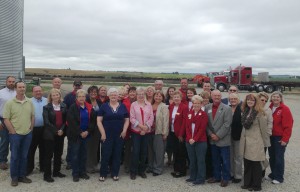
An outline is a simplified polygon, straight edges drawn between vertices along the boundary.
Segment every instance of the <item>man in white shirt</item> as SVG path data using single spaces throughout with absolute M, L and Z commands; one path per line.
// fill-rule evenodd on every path
M 3 116 L 3 112 L 4 106 L 7 101 L 12 99 L 16 96 L 15 85 L 15 77 L 11 76 L 8 76 L 6 79 L 6 87 L 0 90 L 0 138 L 1 136 L 0 143 L 0 169 L 4 170 L 8 169 L 7 161 L 8 161 L 7 157 L 9 152 L 9 142 L 8 131 L 5 126 L 4 123 Z

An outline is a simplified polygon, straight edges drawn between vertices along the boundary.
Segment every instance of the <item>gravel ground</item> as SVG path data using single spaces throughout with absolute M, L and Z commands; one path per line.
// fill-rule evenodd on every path
M 214 191 L 219 192 L 220 190 L 229 191 L 247 191 L 240 188 L 241 184 L 230 184 L 227 188 L 222 188 L 217 184 L 207 184 L 200 186 L 192 186 L 186 183 L 184 178 L 175 179 L 170 174 L 173 168 L 166 167 L 163 175 L 155 177 L 148 173 L 148 179 L 143 179 L 139 177 L 134 181 L 130 180 L 129 175 L 125 173 L 123 167 L 121 167 L 120 176 L 120 180 L 116 182 L 109 178 L 104 182 L 98 181 L 99 174 L 90 174 L 90 180 L 81 180 L 77 183 L 72 182 L 71 170 L 65 170 L 65 166 L 63 164 L 62 173 L 67 174 L 67 177 L 62 179 L 56 179 L 55 182 L 50 184 L 43 181 L 43 175 L 38 170 L 34 170 L 33 174 L 29 176 L 34 182 L 30 184 L 25 184 L 21 183 L 16 187 L 10 187 L 10 181 L 9 170 L 4 171 L 0 170 L 0 191 L 6 192 L 13 191 L 32 192 L 45 191 L 49 192 L 54 191 L 72 192 L 79 191 L 109 191 L 116 192 L 155 191 L 176 191 L 180 192 L 183 191 L 187 192 L 192 191 Z M 286 165 L 285 172 L 285 179 L 284 183 L 277 185 L 272 184 L 268 181 L 264 181 L 262 185 L 263 191 L 270 191 L 268 192 L 281 191 L 289 192 L 296 191 L 300 191 L 300 181 L 299 177 L 300 167 L 300 153 L 298 148 L 300 143 L 300 132 L 298 128 L 300 124 L 300 99 L 299 95 L 284 94 L 285 102 L 290 108 L 293 114 L 294 120 L 294 124 L 293 133 L 285 154 Z M 244 98 L 246 93 L 240 93 L 241 98 Z M 267 174 L 271 171 L 267 168 Z M 226 97 L 226 92 L 222 94 Z M 64 152 L 63 158 L 66 153 Z

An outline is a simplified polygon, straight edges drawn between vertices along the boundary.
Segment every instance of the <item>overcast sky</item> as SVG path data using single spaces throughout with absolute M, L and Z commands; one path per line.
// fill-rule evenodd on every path
M 219 71 L 242 64 L 253 67 L 254 73 L 268 71 L 272 74 L 287 74 L 300 75 L 300 0 L 259 0 L 255 1 L 209 0 L 53 0 L 49 1 L 39 0 L 26 0 L 24 14 L 24 54 L 26 58 L 26 67 L 32 68 L 37 67 L 66 69 L 64 68 L 91 70 L 159 72 L 182 72 L 203 73 L 211 71 Z

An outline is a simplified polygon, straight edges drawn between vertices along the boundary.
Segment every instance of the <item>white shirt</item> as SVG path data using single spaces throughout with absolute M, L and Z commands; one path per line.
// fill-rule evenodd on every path
M 171 128 L 171 132 L 174 132 L 174 122 L 176 115 L 176 114 L 178 110 L 178 106 L 174 106 L 172 113 L 172 121 Z
M 193 104 L 192 101 L 189 101 L 188 105 L 189 109 L 190 111 L 191 109 Z
M 274 113 L 278 107 L 274 107 L 273 105 L 272 109 L 272 113 Z
M 3 112 L 5 103 L 10 100 L 14 98 L 15 98 L 16 94 L 16 91 L 15 90 L 11 90 L 6 87 L 0 90 L 0 117 L 3 117 Z

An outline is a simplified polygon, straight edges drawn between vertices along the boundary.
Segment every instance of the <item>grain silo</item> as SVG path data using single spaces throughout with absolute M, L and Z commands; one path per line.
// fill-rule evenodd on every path
M 17 78 L 24 78 L 25 64 L 25 57 L 23 57 L 23 29 L 24 7 L 24 0 L 0 0 L 0 85 L 6 84 L 5 83 L 6 76 L 11 75 L 15 76 Z

